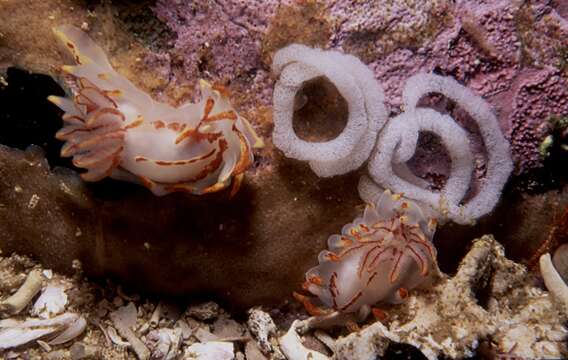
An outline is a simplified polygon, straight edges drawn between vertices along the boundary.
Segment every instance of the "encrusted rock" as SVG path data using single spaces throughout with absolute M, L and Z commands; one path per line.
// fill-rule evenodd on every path
M 445 276 L 430 289 L 413 293 L 404 305 L 387 310 L 393 321 L 385 325 L 378 322 L 337 341 L 337 358 L 348 359 L 355 349 L 362 349 L 370 360 L 373 354 L 381 356 L 385 339 L 395 342 L 410 344 L 421 350 L 426 357 L 434 359 L 441 355 L 452 358 L 473 357 L 480 340 L 491 339 L 498 354 L 531 358 L 560 358 L 566 356 L 567 351 L 565 342 L 568 332 L 564 325 L 568 315 L 559 311 L 549 293 L 535 286 L 534 277 L 521 265 L 515 263 L 505 257 L 503 247 L 489 235 L 474 241 L 472 248 L 461 263 L 456 275 L 452 278 Z
M 361 332 L 350 336 L 343 340 L 338 341 L 336 347 L 335 358 L 340 359 L 349 359 L 372 360 L 383 355 L 391 340 L 386 336 L 383 335 L 389 331 L 379 322 L 371 325 L 377 329 L 376 331 Z
M 249 317 L 247 322 L 249 329 L 254 336 L 260 348 L 264 354 L 269 354 L 273 352 L 273 347 L 269 339 L 276 334 L 276 326 L 270 315 L 259 308 L 250 309 L 248 313 Z
M 204 321 L 216 319 L 219 314 L 220 309 L 218 304 L 211 302 L 207 302 L 201 304 L 190 306 L 186 311 L 186 315 L 193 317 L 198 320 Z

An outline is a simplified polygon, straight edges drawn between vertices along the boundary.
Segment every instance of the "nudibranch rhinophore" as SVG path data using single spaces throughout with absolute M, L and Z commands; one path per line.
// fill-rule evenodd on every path
M 63 116 L 64 126 L 55 136 L 65 142 L 60 155 L 73 158 L 73 165 L 88 170 L 80 176 L 87 181 L 97 181 L 106 177 L 135 182 L 144 185 L 156 195 L 163 195 L 176 191 L 184 191 L 195 194 L 202 194 L 222 190 L 233 182 L 231 195 L 237 191 L 242 181 L 245 171 L 253 161 L 252 147 L 262 147 L 262 142 L 246 119 L 237 113 L 222 90 L 213 86 L 202 80 L 200 84 L 202 99 L 197 103 L 188 103 L 176 108 L 164 103 L 157 102 L 113 69 L 102 49 L 91 40 L 86 33 L 72 26 L 63 26 L 54 30 L 74 65 L 64 65 L 62 71 L 73 96 L 63 97 L 50 96 L 49 100 L 66 112 Z
M 431 241 L 436 227 L 436 220 L 427 216 L 418 204 L 388 190 L 383 193 L 375 204 L 370 204 L 366 207 L 363 216 L 344 226 L 340 235 L 332 235 L 328 240 L 329 250 L 322 251 L 318 256 L 319 265 L 307 271 L 304 289 L 319 297 L 323 304 L 338 311 L 347 312 L 354 312 L 365 306 L 372 306 L 378 302 L 399 303 L 408 296 L 408 291 L 425 283 L 437 272 L 436 251 Z M 307 310 L 315 305 L 305 302 Z

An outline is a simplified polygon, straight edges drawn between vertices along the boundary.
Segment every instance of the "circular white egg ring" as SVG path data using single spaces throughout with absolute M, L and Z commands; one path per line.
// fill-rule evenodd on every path
M 398 193 L 403 193 L 406 197 L 436 206 L 445 202 L 452 204 L 458 204 L 468 190 L 473 170 L 472 154 L 466 132 L 449 115 L 443 115 L 431 109 L 417 109 L 405 112 L 390 120 L 380 134 L 377 144 L 377 150 L 372 156 L 369 162 L 369 173 L 373 181 L 385 188 Z M 422 186 L 418 185 L 411 172 L 403 173 L 395 170 L 395 165 L 408 161 L 415 153 L 419 131 L 431 132 L 439 136 L 443 144 L 447 149 L 451 159 L 450 175 L 442 191 L 434 192 Z
M 308 160 L 316 175 L 326 177 L 346 173 L 359 167 L 368 157 L 373 148 L 378 131 L 386 121 L 387 117 L 382 90 L 374 79 L 371 70 L 355 57 L 336 52 L 314 49 L 301 45 L 291 45 L 279 51 L 275 56 L 272 68 L 279 77 L 274 90 L 274 125 L 273 140 L 276 146 L 282 150 L 286 156 L 300 160 Z M 319 76 L 324 76 L 331 81 L 348 104 L 349 114 L 347 124 L 341 134 L 334 139 L 326 142 L 310 142 L 302 140 L 295 134 L 292 123 L 294 110 L 294 98 L 304 83 Z
M 408 79 L 403 91 L 404 113 L 392 119 L 379 136 L 376 149 L 369 164 L 369 171 L 372 179 L 361 179 L 360 190 L 368 196 L 382 188 L 404 193 L 408 197 L 428 204 L 442 213 L 441 217 L 448 217 L 458 223 L 468 223 L 491 211 L 496 204 L 513 167 L 508 144 L 488 103 L 453 79 L 432 74 L 417 74 Z M 272 68 L 279 77 L 274 90 L 274 143 L 288 157 L 307 161 L 318 176 L 326 177 L 345 173 L 357 168 L 369 158 L 379 132 L 387 120 L 383 91 L 374 78 L 374 73 L 357 58 L 334 51 L 325 51 L 294 44 L 276 52 Z M 294 132 L 292 123 L 295 97 L 305 82 L 323 75 L 334 84 L 349 105 L 349 117 L 346 127 L 338 137 L 330 141 L 321 143 L 302 141 Z M 428 93 L 440 93 L 454 101 L 476 121 L 485 145 L 488 159 L 486 174 L 478 192 L 465 204 L 461 204 L 471 184 L 474 164 L 466 132 L 450 116 L 441 114 L 431 109 L 417 108 L 418 101 Z M 410 171 L 405 163 L 415 154 L 419 131 L 430 131 L 441 138 L 448 151 L 452 162 L 450 176 L 441 192 L 429 191 L 427 182 L 417 177 Z
M 461 206 L 459 204 L 460 199 L 449 197 L 448 209 L 450 218 L 459 223 L 468 223 L 490 212 L 498 202 L 503 188 L 513 168 L 509 145 L 500 128 L 496 117 L 488 103 L 482 98 L 452 78 L 429 74 L 417 74 L 407 80 L 403 93 L 403 98 L 406 111 L 411 111 L 415 109 L 419 100 L 425 95 L 431 93 L 439 93 L 454 101 L 464 110 L 468 113 L 477 124 L 482 137 L 488 158 L 485 177 L 474 197 Z

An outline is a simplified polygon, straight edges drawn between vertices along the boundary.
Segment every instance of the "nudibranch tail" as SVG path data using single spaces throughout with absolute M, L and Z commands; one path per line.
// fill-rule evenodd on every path
M 90 39 L 86 33 L 75 27 L 68 25 L 64 25 L 53 29 L 55 35 L 76 64 L 83 64 L 96 63 L 99 67 L 104 67 L 111 70 L 112 68 L 103 50 Z
M 328 240 L 329 250 L 322 251 L 318 257 L 319 265 L 309 270 L 306 274 L 304 289 L 317 296 L 326 305 L 336 310 L 348 312 L 353 312 L 365 305 L 371 306 L 380 301 L 395 303 L 402 301 L 408 296 L 408 290 L 415 288 L 427 280 L 436 269 L 436 251 L 431 241 L 435 228 L 417 203 L 405 198 L 400 194 L 393 194 L 387 191 L 375 203 L 367 206 L 362 216 L 342 228 L 341 234 L 332 235 Z
M 226 89 L 200 81 L 202 99 L 196 104 L 189 103 L 176 108 L 154 100 L 113 69 L 103 50 L 82 31 L 72 26 L 62 26 L 53 31 L 62 44 L 70 64 L 62 66 L 63 75 L 72 95 L 66 98 L 51 96 L 47 98 L 64 111 L 64 126 L 55 136 L 65 142 L 60 155 L 73 158 L 74 165 L 87 170 L 82 176 L 86 181 L 96 181 L 108 176 L 141 184 L 147 187 L 157 196 L 176 191 L 204 194 L 219 191 L 232 184 L 231 197 L 235 194 L 243 181 L 244 173 L 253 163 L 252 148 L 261 147 L 263 143 L 247 120 L 239 115 L 229 101 Z

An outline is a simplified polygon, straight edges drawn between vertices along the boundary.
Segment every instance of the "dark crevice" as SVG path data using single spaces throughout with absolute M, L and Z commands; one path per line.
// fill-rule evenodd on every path
M 422 352 L 415 347 L 407 344 L 399 343 L 390 343 L 384 355 L 381 359 L 404 360 L 420 360 L 427 359 L 422 353 Z
M 532 194 L 539 194 L 547 191 L 560 189 L 568 183 L 568 152 L 567 148 L 568 144 L 568 120 L 564 118 L 553 119 L 548 120 L 551 130 L 548 139 L 551 141 L 547 147 L 541 146 L 541 151 L 543 159 L 542 167 L 535 168 L 513 179 L 513 187 L 518 191 L 523 191 Z
M 485 272 L 483 276 L 477 279 L 477 283 L 473 284 L 472 292 L 477 302 L 477 304 L 486 310 L 488 310 L 489 301 L 491 297 L 491 280 L 494 273 L 494 269 L 490 268 L 489 271 Z
M 61 116 L 63 112 L 47 100 L 48 95 L 64 96 L 65 92 L 52 77 L 47 75 L 30 73 L 26 71 L 12 67 L 7 69 L 6 78 L 8 85 L 0 88 L 0 105 L 2 109 L 0 113 L 0 144 L 24 150 L 31 145 L 38 145 L 45 151 L 47 160 L 51 166 L 60 166 L 73 167 L 70 160 L 59 156 L 63 143 L 55 138 L 55 133 L 63 126 Z

